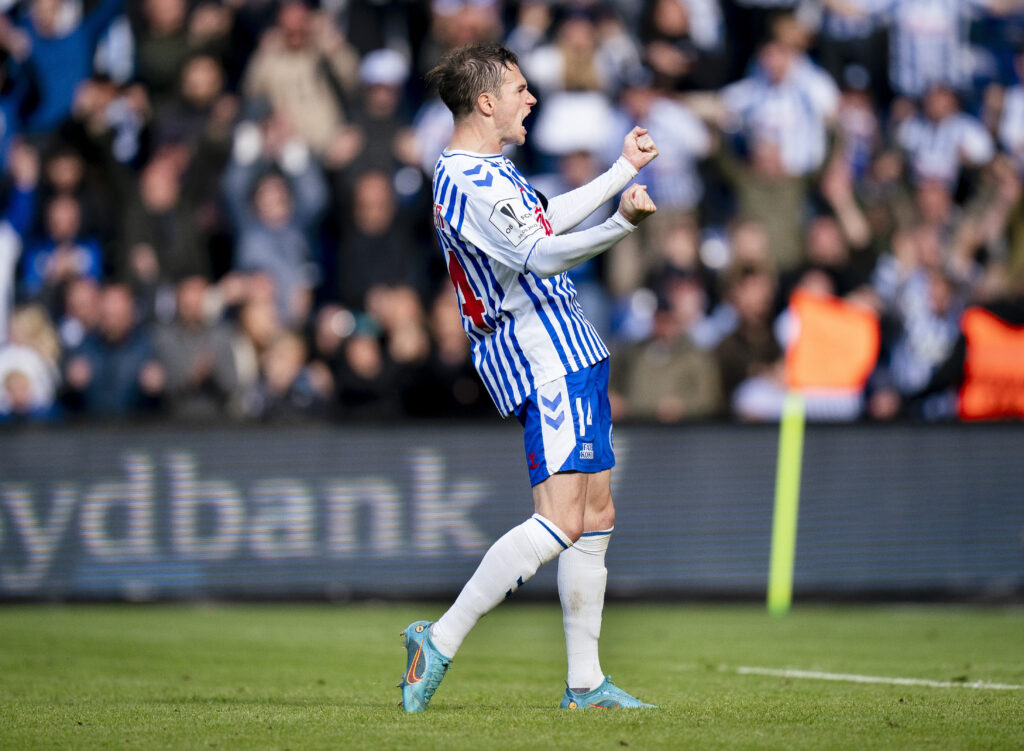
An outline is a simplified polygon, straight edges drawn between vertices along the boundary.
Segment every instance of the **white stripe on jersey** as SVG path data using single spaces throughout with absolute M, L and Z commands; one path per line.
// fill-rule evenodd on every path
M 501 415 L 508 415 L 541 385 L 608 358 L 608 350 L 576 301 L 576 289 L 565 273 L 546 279 L 524 269 L 534 242 L 552 232 L 537 194 L 509 159 L 497 154 L 490 156 L 458 151 L 444 151 L 435 166 L 433 188 L 436 233 L 457 293 L 464 327 L 472 347 L 474 364 Z

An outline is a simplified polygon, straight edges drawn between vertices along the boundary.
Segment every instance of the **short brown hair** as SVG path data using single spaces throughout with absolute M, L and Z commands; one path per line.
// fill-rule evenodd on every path
M 439 62 L 426 76 L 427 83 L 436 87 L 441 98 L 456 119 L 472 112 L 479 95 L 486 92 L 497 93 L 501 88 L 506 70 L 518 65 L 517 54 L 494 41 L 463 46 L 445 53 Z

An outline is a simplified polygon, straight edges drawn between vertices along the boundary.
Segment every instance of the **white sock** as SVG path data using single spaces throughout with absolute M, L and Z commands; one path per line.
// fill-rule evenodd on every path
M 612 529 L 586 533 L 570 548 L 560 554 L 558 568 L 558 591 L 562 606 L 568 665 L 567 683 L 571 689 L 593 689 L 602 683 L 605 677 L 600 665 L 598 651 L 607 576 L 605 557 Z
M 447 657 L 453 657 L 472 628 L 481 617 L 500 603 L 534 575 L 540 566 L 571 546 L 571 541 L 553 522 L 535 513 L 531 518 L 510 530 L 492 545 L 452 606 L 431 628 L 430 638 L 436 648 Z

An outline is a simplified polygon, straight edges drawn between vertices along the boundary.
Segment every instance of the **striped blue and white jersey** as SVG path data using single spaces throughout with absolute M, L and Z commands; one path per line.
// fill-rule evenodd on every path
M 782 80 L 773 81 L 759 64 L 752 74 L 721 89 L 721 99 L 728 114 L 751 142 L 762 141 L 778 145 L 783 166 L 788 175 L 803 175 L 815 171 L 822 165 L 827 154 L 827 126 L 837 111 L 840 97 L 839 89 L 829 74 L 803 55 L 795 58 Z
M 920 97 L 934 84 L 946 84 L 958 89 L 969 87 L 972 68 L 971 53 L 969 45 L 969 26 L 971 18 L 984 11 L 992 0 L 890 0 L 884 12 L 890 25 L 890 78 L 893 88 L 903 96 Z
M 446 149 L 441 155 L 434 170 L 433 187 L 435 230 L 460 302 L 464 330 L 471 341 L 474 364 L 501 415 L 509 415 L 539 386 L 608 358 L 608 350 L 576 301 L 576 290 L 565 272 L 544 279 L 526 268 L 537 241 L 554 233 L 538 194 L 508 158 Z
M 970 115 L 961 112 L 949 116 L 937 123 L 919 115 L 902 123 L 897 132 L 897 140 L 908 156 L 912 174 L 917 182 L 938 181 L 953 189 L 959 178 L 962 164 L 980 166 L 989 162 L 996 154 L 995 143 L 983 123 Z

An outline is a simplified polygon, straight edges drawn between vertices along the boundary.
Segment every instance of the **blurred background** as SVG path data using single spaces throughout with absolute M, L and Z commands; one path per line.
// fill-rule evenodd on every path
M 7 598 L 417 595 L 449 593 L 464 579 L 489 541 L 527 509 L 518 427 L 501 424 L 473 369 L 451 282 L 433 237 L 430 181 L 452 119 L 422 78 L 444 50 L 468 42 L 498 39 L 514 50 L 537 98 L 526 145 L 510 155 L 539 190 L 553 196 L 590 180 L 613 162 L 634 123 L 648 127 L 662 154 L 641 176 L 660 210 L 626 241 L 571 273 L 584 308 L 612 350 L 612 400 L 619 438 L 618 494 L 636 522 L 623 531 L 612 594 L 753 595 L 764 589 L 778 418 L 787 392 L 802 393 L 808 418 L 797 592 L 1011 598 L 1024 592 L 1024 474 L 1019 459 L 1024 409 L 1024 3 L 1017 0 L 622 0 L 561 2 L 466 0 L 0 0 L 0 596 Z M 401 581 L 410 560 L 421 563 L 422 582 Z

